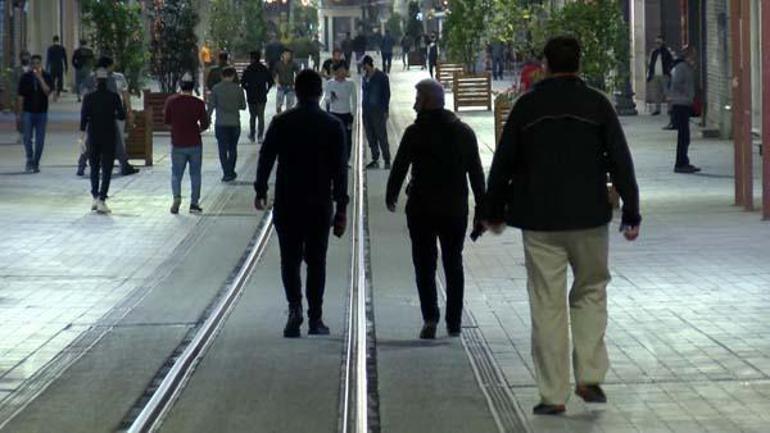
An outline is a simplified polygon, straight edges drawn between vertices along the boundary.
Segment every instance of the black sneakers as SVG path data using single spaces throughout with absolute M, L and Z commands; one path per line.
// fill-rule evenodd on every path
M 607 403 L 607 398 L 602 388 L 598 385 L 578 385 L 575 390 L 575 394 L 582 398 L 586 403 Z
M 698 167 L 688 164 L 688 165 L 677 167 L 674 168 L 674 172 L 677 173 L 689 174 L 693 174 L 701 171 L 702 170 Z
M 540 403 L 533 408 L 533 414 L 538 415 L 558 415 L 563 414 L 566 410 L 565 405 L 555 405 L 543 403 Z
M 419 336 L 420 339 L 435 339 L 436 335 L 437 325 L 435 322 L 425 322 Z
M 321 319 L 317 319 L 319 320 L 314 320 L 310 321 L 309 326 L 308 335 L 330 335 L 330 329 L 325 325 Z
M 121 170 L 120 174 L 124 176 L 127 176 L 135 174 L 139 172 L 139 170 L 131 165 L 130 164 L 126 164 Z
M 192 214 L 201 214 L 203 211 L 199 204 L 191 204 L 189 208 L 189 212 Z
M 301 306 L 297 307 L 290 307 L 287 322 L 284 329 L 283 334 L 285 338 L 300 338 L 300 327 L 303 322 L 303 315 Z
M 366 169 L 378 169 L 379 167 L 379 162 L 376 160 L 373 161 L 366 165 Z
M 454 337 L 459 337 L 461 334 L 461 325 L 457 324 L 447 324 L 447 331 L 449 336 Z
M 386 170 L 390 170 L 391 169 L 391 165 L 390 161 L 386 161 L 383 168 Z

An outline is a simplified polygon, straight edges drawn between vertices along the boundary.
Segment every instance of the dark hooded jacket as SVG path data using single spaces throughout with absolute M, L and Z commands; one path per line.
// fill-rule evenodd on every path
M 387 203 L 396 203 L 404 180 L 411 166 L 411 178 L 407 187 L 407 213 L 427 214 L 433 216 L 468 216 L 468 181 L 470 181 L 477 207 L 484 195 L 484 175 L 475 134 L 470 127 L 461 121 L 450 111 L 441 109 L 426 111 L 419 113 L 415 122 L 406 129 L 397 152 L 388 181 L 386 199 Z

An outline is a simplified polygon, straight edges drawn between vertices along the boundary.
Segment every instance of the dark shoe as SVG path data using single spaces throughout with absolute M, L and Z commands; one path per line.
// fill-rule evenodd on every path
M 235 177 L 233 176 L 225 176 L 220 180 L 223 182 L 228 183 L 226 182 L 231 182 L 235 180 Z
M 665 130 L 674 130 L 676 129 L 673 124 L 669 124 L 669 125 L 663 127 L 662 129 Z
M 675 167 L 674 170 L 675 173 L 691 174 L 696 173 L 700 171 L 700 168 L 691 165 L 687 165 L 685 166 Z
M 201 214 L 203 211 L 201 207 L 197 204 L 191 204 L 189 208 L 189 212 L 192 214 Z
M 39 166 L 35 166 L 32 168 L 32 172 L 35 173 L 40 173 L 40 169 Z
M 391 163 L 388 161 L 386 161 L 383 168 L 386 170 L 390 170 L 391 168 Z
M 289 315 L 284 330 L 283 334 L 285 338 L 299 338 L 301 334 L 300 331 L 300 327 L 303 322 L 302 308 L 301 307 L 291 307 L 289 311 Z
M 35 165 L 27 163 L 25 167 L 25 172 L 30 173 L 32 173 L 34 170 L 34 166 Z
M 308 335 L 330 335 L 330 329 L 324 324 L 322 320 L 318 320 L 310 321 L 309 326 Z
M 447 327 L 447 331 L 449 336 L 454 337 L 459 337 L 461 334 L 461 325 L 449 325 L 448 323 Z
M 538 415 L 558 415 L 563 414 L 566 410 L 565 405 L 554 405 L 541 403 L 533 408 L 533 414 Z
M 78 168 L 76 174 L 78 177 L 82 177 L 85 176 L 85 169 L 83 168 Z
M 128 164 L 122 168 L 120 174 L 124 176 L 127 176 L 135 174 L 139 172 L 139 170 L 129 164 Z
M 437 327 L 437 324 L 434 322 L 425 322 L 419 336 L 420 339 L 435 339 Z
M 366 165 L 366 169 L 378 169 L 379 167 L 379 162 L 376 160 L 373 161 Z
M 575 390 L 575 394 L 582 398 L 586 403 L 607 403 L 607 398 L 602 388 L 598 385 L 578 385 Z
M 173 214 L 178 214 L 181 203 L 181 198 L 174 198 L 170 209 L 170 213 Z
M 253 143 L 257 140 L 255 140 L 255 135 L 253 134 L 249 134 L 248 138 L 251 143 Z

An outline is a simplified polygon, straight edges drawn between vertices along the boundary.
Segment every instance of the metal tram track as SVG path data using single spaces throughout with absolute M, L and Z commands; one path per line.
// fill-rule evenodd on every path
M 369 294 L 368 235 L 365 220 L 366 209 L 364 172 L 363 131 L 362 122 L 358 121 L 356 127 L 356 136 L 352 191 L 354 220 L 351 226 L 351 244 L 350 285 L 348 299 L 343 355 L 341 366 L 340 402 L 338 424 L 338 431 L 342 433 L 361 433 L 378 432 L 379 421 L 377 411 L 375 387 L 370 387 L 370 375 L 374 376 L 376 369 L 373 365 L 374 342 L 373 315 Z M 204 313 L 200 325 L 192 330 L 158 373 L 118 428 L 119 433 L 144 433 L 157 431 L 192 377 L 196 368 L 224 326 L 230 312 L 234 309 L 250 278 L 268 246 L 273 230 L 273 220 L 272 211 L 268 211 L 263 218 L 260 227 L 240 261 L 218 295 Z

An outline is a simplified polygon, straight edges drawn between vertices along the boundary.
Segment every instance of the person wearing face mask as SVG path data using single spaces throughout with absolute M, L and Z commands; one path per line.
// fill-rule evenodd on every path
M 424 324 L 419 336 L 423 339 L 435 339 L 440 313 L 437 299 L 436 276 L 438 248 L 440 242 L 446 280 L 447 299 L 445 317 L 447 331 L 450 336 L 460 336 L 461 329 L 464 283 L 462 255 L 468 220 L 468 181 L 474 194 L 477 210 L 485 193 L 484 178 L 476 137 L 472 129 L 444 107 L 443 85 L 432 79 L 425 79 L 416 85 L 416 101 L 414 106 L 417 116 L 416 122 L 405 130 L 387 184 L 386 207 L 395 213 L 398 196 L 405 178 L 411 167 L 411 177 L 407 190 L 406 217 L 412 245 L 413 262 Z
M 18 84 L 17 95 L 17 124 L 22 124 L 23 139 L 26 155 L 26 171 L 36 173 L 40 171 L 39 166 L 44 147 L 47 124 L 49 101 L 49 96 L 54 88 L 54 79 L 42 67 L 42 57 L 38 55 L 32 55 L 30 63 L 30 69 L 22 75 Z M 33 149 L 33 136 L 35 141 Z

